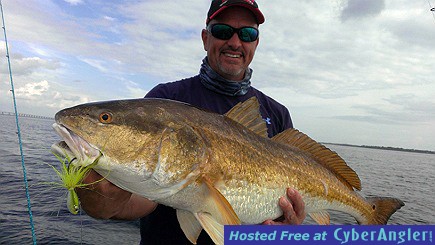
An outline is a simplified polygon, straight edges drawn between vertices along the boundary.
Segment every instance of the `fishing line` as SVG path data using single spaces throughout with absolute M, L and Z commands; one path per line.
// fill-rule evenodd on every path
M 79 211 L 80 227 L 80 244 L 83 244 L 83 218 L 82 214 L 81 209 L 80 207 Z
M 14 86 L 11 67 L 7 38 L 6 31 L 4 16 L 2 2 L 0 1 L 0 7 L 2 18 L 2 26 L 3 30 L 6 49 L 6 55 L 8 63 L 8 67 L 10 79 L 11 89 L 13 101 L 17 131 L 21 159 L 21 163 L 23 171 L 25 190 L 27 201 L 28 210 L 30 222 L 32 236 L 33 244 L 36 245 L 36 238 L 32 212 L 31 210 L 31 206 L 27 176 L 26 166 L 25 166 L 23 150 L 21 136 L 20 126 L 18 116 L 18 112 L 16 102 Z
M 427 0 L 427 1 L 429 5 L 431 13 L 432 11 L 432 15 L 433 17 L 435 22 L 435 7 L 432 7 L 432 6 L 429 0 Z

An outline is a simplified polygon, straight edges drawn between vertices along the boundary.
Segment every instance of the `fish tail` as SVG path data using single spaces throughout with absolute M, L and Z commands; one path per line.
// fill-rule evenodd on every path
M 395 198 L 377 197 L 370 197 L 366 199 L 371 205 L 374 212 L 372 212 L 372 216 L 368 218 L 366 225 L 367 224 L 387 224 L 388 221 L 392 214 L 394 213 L 403 206 L 406 204 L 400 200 Z

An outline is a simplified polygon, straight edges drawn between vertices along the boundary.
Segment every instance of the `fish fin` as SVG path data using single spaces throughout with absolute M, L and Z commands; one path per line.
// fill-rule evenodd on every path
M 239 225 L 242 223 L 241 222 L 231 205 L 228 201 L 213 185 L 207 178 L 204 178 L 204 181 L 207 187 L 212 201 L 211 202 L 210 206 L 215 209 L 212 213 L 216 216 L 222 224 L 227 225 Z
M 190 173 L 182 180 L 176 183 L 172 184 L 172 186 L 159 186 L 152 190 L 153 195 L 149 197 L 153 199 L 154 200 L 158 200 L 162 199 L 167 198 L 174 195 L 178 192 L 183 189 L 195 180 L 199 173 L 199 169 L 197 169 Z M 135 190 L 128 190 L 132 192 Z
M 328 169 L 337 176 L 340 181 L 346 185 L 349 189 L 353 190 L 353 188 L 361 191 L 361 182 L 356 172 L 348 166 L 344 160 L 335 152 L 322 145 L 303 133 L 295 129 L 288 129 L 273 137 L 272 140 L 278 142 L 287 144 L 302 150 L 308 153 L 319 163 Z
M 372 209 L 374 210 L 372 217 L 368 218 L 367 222 L 362 222 L 360 223 L 365 225 L 368 224 L 387 224 L 388 220 L 394 212 L 395 212 L 403 206 L 405 205 L 404 202 L 396 198 L 373 197 L 369 197 L 365 199 L 372 205 Z
M 217 244 L 223 244 L 224 242 L 224 226 L 218 222 L 213 218 L 211 214 L 207 213 L 196 213 L 195 216 L 201 225 L 216 245 Z
M 268 137 L 266 122 L 263 119 L 260 113 L 260 105 L 257 98 L 254 96 L 244 102 L 241 102 L 236 105 L 226 113 L 225 112 L 225 116 L 241 124 L 257 134 L 264 137 Z
M 309 216 L 320 225 L 329 225 L 330 223 L 330 216 L 328 212 L 326 211 L 319 211 L 321 212 L 317 212 L 309 213 Z
M 185 235 L 191 243 L 196 244 L 198 238 L 202 230 L 202 227 L 198 220 L 193 213 L 189 212 L 190 211 L 180 210 L 178 209 L 176 212 L 178 221 L 179 221 L 180 226 L 183 231 Z

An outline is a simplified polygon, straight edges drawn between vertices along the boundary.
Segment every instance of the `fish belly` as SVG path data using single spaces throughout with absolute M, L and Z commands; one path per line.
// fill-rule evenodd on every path
M 255 184 L 243 183 L 236 183 L 229 181 L 225 186 L 219 184 L 217 188 L 226 198 L 231 205 L 238 216 L 242 223 L 249 224 L 259 224 L 268 219 L 274 219 L 279 217 L 282 215 L 282 211 L 278 204 L 279 197 L 286 195 L 286 188 L 267 188 L 259 186 Z

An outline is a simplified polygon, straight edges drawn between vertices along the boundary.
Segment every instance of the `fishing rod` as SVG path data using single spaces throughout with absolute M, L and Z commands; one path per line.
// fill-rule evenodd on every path
M 32 235 L 33 244 L 36 245 L 36 238 L 32 212 L 31 210 L 31 206 L 27 176 L 26 166 L 25 166 L 23 150 L 20 127 L 18 116 L 18 113 L 14 86 L 11 65 L 9 51 L 7 39 L 5 23 L 4 16 L 2 1 L 0 0 L 0 7 L 2 19 L 2 26 L 3 30 L 6 49 L 6 58 L 7 56 L 9 75 L 10 79 L 11 89 L 13 101 L 15 116 L 19 145 L 23 175 L 24 180 L 28 211 L 29 215 L 31 229 Z

